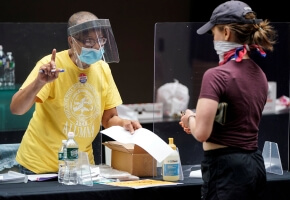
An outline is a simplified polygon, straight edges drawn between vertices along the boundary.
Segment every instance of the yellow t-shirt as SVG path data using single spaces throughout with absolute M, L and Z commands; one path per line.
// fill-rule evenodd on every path
M 22 140 L 16 156 L 16 161 L 23 166 L 36 173 L 49 173 L 58 171 L 58 151 L 61 145 L 63 139 L 67 139 L 67 133 L 71 131 L 75 132 L 75 139 L 79 146 L 79 151 L 88 153 L 90 163 L 94 165 L 94 157 L 92 149 L 92 142 L 100 131 L 101 121 L 104 110 L 110 109 L 122 104 L 122 100 L 116 86 L 108 64 L 103 61 L 99 61 L 88 68 L 84 70 L 79 69 L 71 60 L 68 53 L 68 49 L 57 53 L 55 62 L 57 67 L 66 70 L 62 73 L 59 73 L 59 77 L 54 81 L 45 85 L 37 95 L 41 102 L 36 102 L 35 110 Z M 51 54 L 41 59 L 36 65 L 23 84 L 20 89 L 23 89 L 33 81 L 39 72 L 40 66 L 49 62 L 51 58 Z

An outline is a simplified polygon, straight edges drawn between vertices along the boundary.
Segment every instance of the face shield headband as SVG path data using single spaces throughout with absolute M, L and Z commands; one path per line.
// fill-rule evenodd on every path
M 108 63 L 114 63 L 112 62 L 118 63 L 119 61 L 119 57 L 118 50 L 109 20 L 107 19 L 97 19 L 73 26 L 68 28 L 68 35 L 73 37 L 77 39 L 86 40 L 87 40 L 88 34 L 88 33 L 93 31 L 96 35 L 95 34 L 95 38 L 104 38 L 107 40 L 106 41 L 103 47 L 103 60 Z

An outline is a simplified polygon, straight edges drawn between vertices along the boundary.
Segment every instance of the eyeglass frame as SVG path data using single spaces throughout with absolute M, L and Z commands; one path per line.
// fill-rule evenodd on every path
M 105 45 L 107 41 L 107 38 L 103 37 L 101 38 L 97 38 L 97 40 L 96 40 L 92 38 L 87 38 L 82 40 L 75 37 L 72 37 L 75 39 L 80 42 L 85 46 L 90 47 L 94 47 L 97 43 L 99 46 L 100 47 L 101 47 Z M 87 45 L 88 43 L 86 42 L 89 42 L 89 45 Z M 103 41 L 100 41 L 101 40 Z

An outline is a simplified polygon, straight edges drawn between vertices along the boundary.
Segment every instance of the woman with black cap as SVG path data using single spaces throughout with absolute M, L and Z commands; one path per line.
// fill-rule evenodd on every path
M 181 118 L 180 123 L 181 126 L 187 134 L 192 134 L 198 141 L 203 143 L 204 154 L 204 158 L 201 164 L 202 176 L 204 182 L 201 189 L 202 199 L 241 200 L 260 199 L 266 184 L 266 174 L 263 157 L 261 152 L 258 148 L 258 131 L 263 109 L 267 99 L 268 83 L 266 76 L 262 70 L 250 57 L 250 53 L 257 53 L 263 57 L 267 56 L 264 50 L 273 51 L 273 45 L 275 44 L 276 32 L 270 24 L 268 20 L 257 19 L 254 11 L 246 3 L 239 1 L 228 1 L 215 8 L 209 21 L 197 30 L 197 34 L 211 33 L 213 37 L 214 47 L 219 57 L 219 66 L 209 69 L 204 73 L 199 98 L 197 104 L 195 113 L 188 109 Z M 217 110 L 221 105 L 225 105 L 222 114 L 221 121 L 216 119 Z

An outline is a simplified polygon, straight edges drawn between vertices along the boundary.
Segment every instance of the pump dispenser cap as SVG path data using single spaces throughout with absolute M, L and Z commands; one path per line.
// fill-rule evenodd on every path
M 68 138 L 73 138 L 74 136 L 74 132 L 68 132 Z
M 172 138 L 168 138 L 169 140 L 169 146 L 174 150 L 176 150 L 176 145 L 174 143 L 174 139 Z

